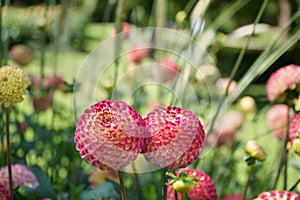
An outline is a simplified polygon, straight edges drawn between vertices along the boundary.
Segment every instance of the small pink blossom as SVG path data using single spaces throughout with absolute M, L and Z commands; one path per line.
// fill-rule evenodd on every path
M 149 47 L 145 44 L 144 43 L 141 43 L 134 45 L 128 55 L 129 62 L 130 61 L 134 63 L 139 63 L 145 58 L 150 55 L 150 51 Z
M 279 69 L 272 73 L 267 81 L 266 86 L 267 98 L 268 96 L 269 101 L 277 101 L 281 102 L 285 100 L 286 98 L 286 91 L 289 90 L 294 90 L 299 83 L 300 85 L 300 67 L 296 65 L 292 64 L 290 64 Z
M 282 140 L 286 134 L 287 130 L 288 122 L 288 117 L 287 119 L 288 113 L 288 108 L 286 105 L 282 104 L 278 104 L 269 109 L 269 110 L 267 113 L 267 122 L 268 126 L 271 131 L 271 132 L 278 140 Z M 295 114 L 293 110 L 291 109 L 289 109 L 289 113 L 290 121 L 294 116 Z
M 220 78 L 222 79 L 218 79 L 216 84 L 218 88 L 223 89 L 221 90 L 226 90 L 230 81 L 230 79 L 228 78 Z M 231 94 L 235 89 L 237 85 L 236 81 L 232 80 L 228 89 L 228 94 Z
M 297 137 L 300 138 L 300 113 L 298 113 L 292 120 L 289 127 L 289 135 L 290 141 L 292 141 L 293 142 Z

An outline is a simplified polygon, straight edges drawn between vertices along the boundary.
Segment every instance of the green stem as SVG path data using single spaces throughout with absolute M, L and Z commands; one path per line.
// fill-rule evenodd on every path
M 115 44 L 114 55 L 115 53 L 115 67 L 113 83 L 113 88 L 116 86 L 118 77 L 118 73 L 119 59 L 121 47 L 121 41 L 122 35 L 118 34 L 118 33 L 122 32 L 122 28 L 126 13 L 127 8 L 127 4 L 126 0 L 118 0 L 117 8 L 116 12 L 115 29 L 116 29 Z M 112 89 L 111 92 L 113 91 Z M 111 94 L 110 95 L 111 97 Z
M 286 128 L 285 139 L 283 149 L 283 164 L 284 170 L 283 168 L 284 172 L 283 170 L 284 176 L 284 180 L 283 187 L 285 191 L 287 188 L 287 173 L 288 157 L 288 151 L 286 147 L 289 140 L 289 134 L 288 129 L 290 122 L 289 112 L 290 110 L 289 103 L 287 103 L 287 123 Z
M 140 183 L 136 168 L 134 163 L 132 163 L 133 170 L 134 172 L 134 176 L 136 181 L 137 187 L 139 198 L 141 200 L 145 199 L 143 197 L 143 195 L 142 188 Z
M 182 200 L 186 200 L 186 193 L 181 193 L 182 197 Z
M 121 189 L 121 194 L 122 200 L 126 200 L 126 194 L 125 189 L 124 178 L 122 172 L 118 170 L 118 175 L 120 183 Z
M 248 188 L 249 188 L 250 182 L 250 178 L 253 170 L 253 166 L 250 166 L 249 169 L 248 174 L 247 181 L 244 188 L 243 196 L 243 200 L 246 200 L 246 196 Z
M 167 173 L 167 169 L 165 169 L 164 172 L 163 187 L 163 200 L 167 200 L 167 190 L 168 184 L 167 186 L 168 180 Z
M 12 171 L 11 164 L 12 166 L 11 160 L 10 143 L 10 132 L 9 128 L 10 118 L 10 111 L 9 107 L 7 107 L 5 108 L 6 114 L 6 135 L 7 151 L 7 164 L 8 168 L 9 182 L 10 198 L 12 200 L 14 200 L 13 191 L 13 186 Z
M 295 183 L 289 190 L 290 191 L 294 191 L 299 183 L 300 183 L 300 177 Z

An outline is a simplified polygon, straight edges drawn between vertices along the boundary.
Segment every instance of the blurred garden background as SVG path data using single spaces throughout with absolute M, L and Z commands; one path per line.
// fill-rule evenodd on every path
M 133 71 L 130 80 L 136 80 L 139 74 L 134 74 L 134 70 L 143 64 L 162 63 L 171 67 L 172 71 L 162 71 L 164 76 L 162 82 L 174 89 L 178 83 L 177 73 L 184 75 L 195 92 L 197 100 L 194 104 L 187 105 L 187 109 L 197 108 L 196 114 L 204 125 L 206 133 L 206 141 L 199 159 L 189 167 L 203 170 L 214 182 L 219 199 L 225 199 L 225 195 L 238 194 L 241 200 L 246 187 L 245 199 L 253 199 L 263 192 L 270 190 L 291 190 L 300 194 L 300 159 L 292 147 L 292 141 L 288 141 L 288 128 L 293 118 L 300 111 L 298 96 L 288 112 L 287 101 L 270 100 L 267 94 L 266 83 L 273 72 L 287 65 L 300 65 L 300 0 L 294 0 L 140 0 L 18 0 L 1 0 L 0 27 L 0 60 L 1 66 L 9 65 L 19 67 L 26 73 L 31 81 L 29 88 L 29 94 L 24 97 L 24 101 L 12 108 L 9 122 L 5 117 L 5 107 L 1 106 L 0 135 L 0 167 L 7 166 L 6 122 L 10 127 L 10 147 L 12 164 L 21 164 L 27 166 L 37 179 L 39 186 L 32 188 L 22 185 L 16 187 L 14 193 L 15 199 L 68 199 L 72 200 L 113 199 L 121 199 L 120 187 L 116 170 L 102 171 L 94 168 L 80 157 L 74 141 L 75 124 L 78 119 L 74 106 L 74 95 L 82 86 L 76 80 L 79 71 L 94 50 L 106 41 L 112 41 L 116 34 L 122 32 L 122 39 L 112 45 L 112 49 L 124 46 L 130 50 L 139 39 L 129 34 L 138 28 L 157 27 L 175 30 L 189 37 L 206 52 L 199 56 L 194 71 L 186 76 L 187 63 L 171 53 L 156 51 L 150 48 L 145 51 L 136 51 L 120 56 L 117 76 L 112 66 L 98 84 L 96 100 L 112 99 L 114 88 L 123 75 Z M 126 195 L 129 200 L 141 199 L 150 200 L 163 199 L 164 168 L 153 171 L 141 173 L 124 173 Z M 170 93 L 162 89 L 159 94 L 156 86 L 138 90 L 129 102 L 143 117 L 155 107 L 169 106 Z M 267 155 L 265 162 L 256 162 L 249 179 L 248 174 L 250 168 L 245 161 L 246 156 L 245 147 L 249 140 L 256 140 L 264 149 Z M 217 94 L 218 102 L 212 102 L 211 87 Z M 165 39 L 176 43 L 181 41 L 171 35 Z M 145 77 L 157 77 L 149 72 Z M 163 62 L 165 56 L 172 60 Z M 130 82 L 128 88 L 134 87 L 134 83 Z M 192 54 L 193 59 L 199 55 Z

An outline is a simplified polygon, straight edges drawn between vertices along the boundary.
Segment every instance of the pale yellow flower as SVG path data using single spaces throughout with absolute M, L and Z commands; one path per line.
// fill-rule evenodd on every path
M 5 107 L 9 107 L 11 105 L 15 105 L 20 102 L 23 101 L 23 95 L 25 95 L 28 93 L 27 88 L 30 84 L 28 77 L 24 74 L 22 70 L 16 67 L 10 66 L 4 66 L 0 68 L 0 104 L 3 103 Z

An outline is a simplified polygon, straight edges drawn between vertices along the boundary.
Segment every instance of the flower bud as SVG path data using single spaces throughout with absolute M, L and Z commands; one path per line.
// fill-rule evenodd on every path
M 250 157 L 262 162 L 266 160 L 266 156 L 267 156 L 264 150 L 258 142 L 251 140 L 249 140 L 246 145 L 245 149 L 247 153 L 248 153 Z

